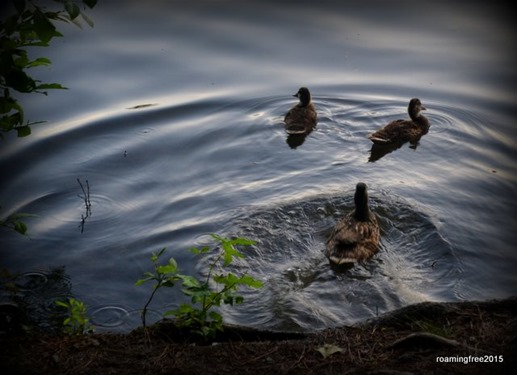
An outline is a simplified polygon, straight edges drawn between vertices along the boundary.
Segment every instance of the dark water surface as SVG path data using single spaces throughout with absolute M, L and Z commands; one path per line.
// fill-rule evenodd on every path
M 32 136 L 19 140 L 8 134 L 0 150 L 2 218 L 17 211 L 39 215 L 28 219 L 30 238 L 4 231 L 0 236 L 1 265 L 44 281 L 50 270 L 63 266 L 75 296 L 86 303 L 98 329 L 126 331 L 139 325 L 138 314 L 150 292 L 150 286 L 135 287 L 133 283 L 151 268 L 150 253 L 166 246 L 185 274 L 205 274 L 207 265 L 186 252 L 189 247 L 210 244 L 210 233 L 245 236 L 258 241 L 234 267 L 262 279 L 266 285 L 258 292 L 244 292 L 245 305 L 222 309 L 226 321 L 264 328 L 310 330 L 355 322 L 416 302 L 487 299 L 517 294 L 516 139 L 516 55 L 509 9 L 487 2 L 366 2 L 341 4 L 337 2 L 133 1 L 120 8 L 106 0 L 90 13 L 96 24 L 93 30 L 62 29 L 66 36 L 38 54 L 51 58 L 53 66 L 33 73 L 43 81 L 62 82 L 70 90 L 25 98 L 29 121 L 48 119 L 48 124 L 34 126 Z M 354 186 L 361 180 L 369 185 L 372 208 L 381 220 L 381 251 L 373 260 L 344 272 L 332 269 L 323 255 L 325 236 L 339 218 L 351 208 Z M 391 120 L 406 117 L 407 102 L 418 96 L 426 106 L 431 129 L 415 149 L 405 145 L 384 155 L 373 155 L 367 135 Z M 288 140 L 282 126 L 283 115 L 296 102 L 292 96 L 300 86 L 309 86 L 319 113 L 318 126 L 306 139 Z M 177 288 L 157 296 L 151 318 L 186 301 Z M 80 225 L 85 206 L 77 179 L 90 182 L 91 215 Z

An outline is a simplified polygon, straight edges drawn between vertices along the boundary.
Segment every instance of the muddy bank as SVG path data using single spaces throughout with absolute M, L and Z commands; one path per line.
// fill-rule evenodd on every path
M 327 330 L 311 334 L 281 333 L 230 327 L 212 344 L 185 343 L 170 323 L 158 324 L 146 331 L 138 330 L 126 335 L 95 334 L 75 337 L 38 336 L 30 335 L 0 336 L 0 369 L 2 373 L 31 374 L 238 374 L 407 374 L 502 374 L 513 373 L 517 367 L 517 298 L 480 302 L 442 303 L 423 303 L 407 307 L 359 325 Z

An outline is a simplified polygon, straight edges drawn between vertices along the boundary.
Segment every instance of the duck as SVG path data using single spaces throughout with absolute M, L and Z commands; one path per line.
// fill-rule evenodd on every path
M 385 145 L 387 144 L 402 143 L 409 141 L 413 143 L 418 142 L 421 136 L 427 133 L 429 129 L 429 120 L 420 112 L 426 109 L 418 98 L 414 98 L 410 100 L 408 107 L 409 120 L 396 120 L 391 122 L 381 129 L 368 135 L 368 137 L 373 143 Z
M 315 106 L 311 101 L 311 94 L 307 87 L 302 87 L 293 96 L 299 98 L 299 103 L 292 107 L 285 116 L 284 120 L 286 132 L 291 135 L 296 134 L 307 134 L 311 132 L 316 124 L 317 120 L 317 114 Z
M 356 190 L 354 196 L 355 209 L 349 213 L 338 222 L 330 234 L 326 242 L 325 254 L 329 261 L 335 265 L 352 264 L 365 261 L 371 258 L 377 253 L 380 239 L 380 229 L 376 215 L 368 208 L 368 198 L 367 185 L 360 181 L 356 186 Z

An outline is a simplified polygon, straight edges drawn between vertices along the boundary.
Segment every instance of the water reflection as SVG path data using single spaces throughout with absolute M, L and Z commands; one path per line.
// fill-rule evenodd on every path
M 313 130 L 314 129 L 312 129 L 307 132 L 302 134 L 289 134 L 286 138 L 286 142 L 291 149 L 295 149 L 302 145 L 307 137 Z
M 86 221 L 92 214 L 91 206 L 92 206 L 90 199 L 90 186 L 88 180 L 85 181 L 85 183 L 86 189 L 79 178 L 77 178 L 77 181 L 82 191 L 83 195 L 78 195 L 79 198 L 84 201 L 85 210 L 84 214 L 81 214 L 81 221 L 79 225 L 82 234 L 84 231 L 84 229 Z
M 367 162 L 374 162 L 380 159 L 386 155 L 402 147 L 407 142 L 394 142 L 390 144 L 373 144 L 370 150 L 370 155 Z M 409 142 L 409 148 L 415 150 L 416 150 L 419 144 L 420 138 L 419 136 L 418 138 L 413 140 Z
M 73 297 L 71 290 L 72 288 L 70 277 L 66 274 L 64 266 L 46 271 L 33 271 L 16 275 L 7 274 L 3 272 L 1 279 L 0 300 L 0 332 L 21 332 L 26 329 L 56 332 L 61 332 L 63 325 L 63 321 L 67 316 L 67 312 L 55 304 L 56 300 L 63 301 Z

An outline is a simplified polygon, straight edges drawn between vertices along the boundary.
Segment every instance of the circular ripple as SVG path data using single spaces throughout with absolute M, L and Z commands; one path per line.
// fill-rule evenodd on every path
M 123 324 L 126 320 L 129 314 L 129 313 L 124 307 L 116 306 L 105 306 L 99 308 L 93 309 L 90 315 L 92 324 L 98 327 L 111 328 L 119 326 Z
M 103 306 L 101 307 L 92 308 L 90 313 L 91 321 L 97 332 L 128 332 L 142 325 L 142 309 L 131 309 L 121 306 Z M 153 310 L 147 310 L 146 317 L 146 325 L 151 325 L 162 319 L 162 315 L 160 312 Z
M 206 246 L 211 246 L 215 243 L 215 239 L 213 238 L 211 234 L 207 233 L 203 233 L 196 236 L 195 235 L 194 242 L 196 246 L 199 246 L 201 247 Z
M 342 324 L 351 324 L 409 304 L 429 300 L 453 300 L 457 297 L 450 292 L 458 281 L 459 265 L 453 253 L 452 246 L 443 236 L 431 217 L 402 199 L 388 195 L 371 198 L 371 208 L 379 217 L 382 238 L 379 253 L 369 261 L 346 270 L 337 270 L 330 266 L 323 253 L 326 237 L 337 221 L 353 208 L 352 193 L 345 196 L 323 197 L 283 205 L 250 214 L 245 212 L 237 222 L 228 223 L 230 232 L 258 241 L 255 246 L 243 250 L 247 258 L 237 260 L 232 266 L 264 281 L 264 287 L 250 292 L 243 290 L 246 308 L 223 309 L 233 323 L 254 326 L 256 317 L 261 317 L 261 324 L 270 329 L 300 329 L 312 331 Z
M 38 272 L 34 271 L 35 272 L 28 272 L 23 274 L 16 278 L 15 285 L 22 291 L 32 291 L 40 289 L 44 287 L 48 283 L 48 279 L 46 274 L 42 272 Z

